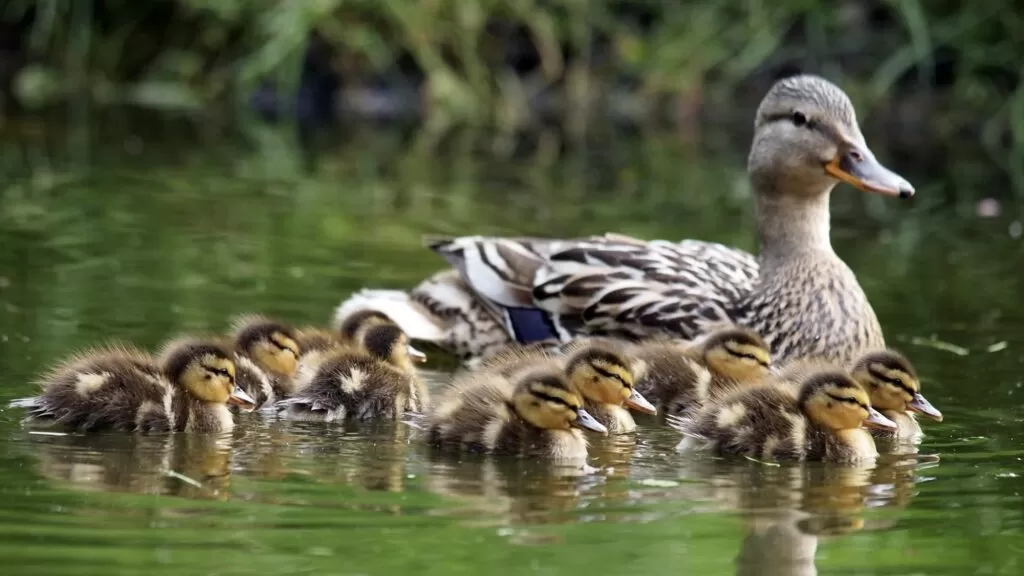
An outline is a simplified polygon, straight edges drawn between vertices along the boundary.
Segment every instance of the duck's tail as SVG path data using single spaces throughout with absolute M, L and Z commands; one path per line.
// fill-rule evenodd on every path
M 335 310 L 333 320 L 334 328 L 339 327 L 344 320 L 354 313 L 366 310 L 377 311 L 387 316 L 405 332 L 411 339 L 437 343 L 443 342 L 445 338 L 444 321 L 427 308 L 411 299 L 408 293 L 398 290 L 376 289 L 363 289 L 341 302 Z

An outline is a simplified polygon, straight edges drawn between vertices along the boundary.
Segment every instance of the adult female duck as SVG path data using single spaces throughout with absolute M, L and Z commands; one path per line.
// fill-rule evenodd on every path
M 455 268 L 427 280 L 407 295 L 388 291 L 363 290 L 337 308 L 339 317 L 369 307 L 390 315 L 399 325 L 414 324 L 423 330 L 407 330 L 412 337 L 434 341 L 463 356 L 484 355 L 512 339 L 525 342 L 587 334 L 639 337 L 663 335 L 693 339 L 723 320 L 751 328 L 763 336 L 777 361 L 814 356 L 848 363 L 866 350 L 886 347 L 880 325 L 854 274 L 834 252 L 829 237 L 829 200 L 831 191 L 841 180 L 867 192 L 909 198 L 915 190 L 906 180 L 881 165 L 866 145 L 849 98 L 839 87 L 819 77 L 804 75 L 781 79 L 770 89 L 757 110 L 748 170 L 755 199 L 760 252 L 757 256 L 719 244 L 690 240 L 680 242 L 646 241 L 613 234 L 572 240 L 472 237 L 432 240 L 428 244 Z

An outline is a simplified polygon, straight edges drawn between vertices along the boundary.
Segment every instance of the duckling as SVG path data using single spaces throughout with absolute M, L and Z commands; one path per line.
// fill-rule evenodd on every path
M 380 312 L 369 309 L 364 309 L 349 315 L 342 320 L 337 326 L 342 344 L 349 346 L 358 346 L 362 339 L 362 332 L 374 325 L 381 324 L 395 324 L 390 317 Z
M 254 406 L 254 400 L 234 384 L 235 368 L 229 349 L 211 341 L 189 340 L 169 343 L 158 360 L 133 347 L 109 345 L 76 355 L 52 369 L 41 379 L 42 395 L 13 401 L 11 405 L 29 409 L 29 421 L 47 422 L 72 430 L 183 431 L 226 432 L 234 426 L 226 403 Z
M 718 456 L 744 456 L 750 458 L 788 460 L 813 460 L 848 463 L 875 458 L 878 453 L 871 434 L 860 426 L 895 430 L 896 424 L 871 407 L 868 395 L 861 386 L 846 373 L 839 371 L 819 371 L 803 379 L 797 387 L 781 381 L 765 383 L 757 387 L 742 389 L 712 401 L 699 411 L 692 420 L 676 419 L 672 424 L 687 436 L 677 447 L 678 451 L 700 448 L 710 449 Z
M 258 368 L 264 372 L 271 385 L 275 399 L 285 398 L 294 392 L 294 376 L 297 368 L 300 351 L 295 332 L 291 327 L 277 321 L 259 315 L 251 315 L 238 318 L 233 325 L 232 337 L 237 357 L 243 356 L 251 360 Z M 259 386 L 257 379 L 246 377 L 243 382 L 243 386 Z M 251 392 L 258 391 L 254 388 L 246 389 Z
M 943 421 L 943 415 L 920 393 L 920 382 L 916 372 L 910 361 L 901 354 L 893 350 L 882 350 L 866 353 L 856 361 L 851 371 L 851 375 L 869 394 L 872 406 L 897 425 L 897 431 L 871 430 L 876 437 L 891 438 L 915 438 L 922 436 L 922 429 L 912 414 L 920 414 L 938 422 Z
M 377 324 L 366 329 L 361 338 L 363 351 L 342 348 L 325 357 L 308 379 L 300 383 L 300 387 L 292 397 L 278 402 L 276 406 L 279 414 L 289 419 L 318 421 L 363 420 L 382 418 L 398 418 L 405 410 L 422 411 L 428 402 L 427 389 L 416 376 L 403 368 L 411 365 L 408 356 L 408 339 L 404 332 L 394 324 Z
M 686 343 L 676 340 L 653 340 L 636 344 L 630 354 L 638 363 L 636 388 L 644 395 L 651 398 L 659 410 L 666 415 L 681 416 L 691 414 L 710 399 L 732 392 L 738 387 L 758 384 L 770 376 L 773 370 L 770 350 L 762 338 L 754 331 L 735 326 L 721 328 L 694 342 Z
M 505 377 L 509 377 L 524 369 L 543 363 L 553 363 L 562 368 L 570 383 L 577 388 L 584 400 L 584 406 L 588 413 L 608 429 L 609 434 L 633 433 L 636 429 L 636 422 L 626 408 L 649 414 L 657 414 L 657 410 L 634 386 L 634 374 L 632 364 L 625 352 L 629 343 L 609 338 L 593 337 L 574 340 L 554 349 L 549 343 L 513 346 L 482 360 L 479 369 L 493 371 Z
M 447 452 L 468 452 L 532 456 L 584 463 L 587 455 L 587 442 L 579 427 L 605 434 L 608 430 L 583 408 L 583 398 L 556 364 L 549 362 L 508 377 L 496 371 L 484 370 L 464 373 L 451 382 L 437 406 L 427 417 L 428 441 L 436 449 Z

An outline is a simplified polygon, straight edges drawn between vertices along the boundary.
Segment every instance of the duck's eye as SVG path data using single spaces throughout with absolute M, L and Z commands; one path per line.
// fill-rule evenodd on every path
M 800 127 L 805 126 L 808 122 L 806 115 L 799 111 L 794 111 L 792 115 L 792 121 L 795 126 Z

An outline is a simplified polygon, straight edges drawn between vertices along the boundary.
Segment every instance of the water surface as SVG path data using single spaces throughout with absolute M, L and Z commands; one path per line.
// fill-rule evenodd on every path
M 975 218 L 972 200 L 999 186 L 998 173 L 967 150 L 949 167 L 898 166 L 919 187 L 919 198 L 907 203 L 870 198 L 843 187 L 833 197 L 835 246 L 861 279 L 892 344 L 908 353 L 923 376 L 926 395 L 947 416 L 943 424 L 924 423 L 927 439 L 918 447 L 900 447 L 871 469 L 783 466 L 679 457 L 672 452 L 676 434 L 644 420 L 637 440 L 598 441 L 591 452 L 595 473 L 577 475 L 531 462 L 481 458 L 433 460 L 408 424 L 344 425 L 274 422 L 247 414 L 230 436 L 33 435 L 20 427 L 18 410 L 0 410 L 0 553 L 9 572 L 66 575 L 127 574 L 560 574 L 582 569 L 592 574 L 1018 574 L 1024 567 L 1024 411 L 1019 222 L 1012 202 L 994 219 Z M 743 173 L 745 140 L 704 150 L 670 134 L 644 138 L 620 136 L 568 152 L 555 136 L 519 141 L 476 134 L 443 138 L 377 127 L 353 129 L 311 154 L 298 153 L 288 131 L 252 126 L 241 136 L 198 139 L 173 132 L 150 137 L 121 124 L 78 136 L 43 130 L 5 136 L 0 222 L 0 402 L 32 392 L 32 379 L 53 360 L 87 345 L 114 338 L 150 348 L 179 333 L 223 331 L 234 314 L 258 311 L 299 323 L 325 323 L 341 297 L 363 286 L 406 288 L 444 264 L 419 244 L 423 233 L 577 235 L 611 230 L 652 238 L 700 237 L 754 249 L 748 190 Z M 429 378 L 439 385 L 453 365 L 434 353 Z

